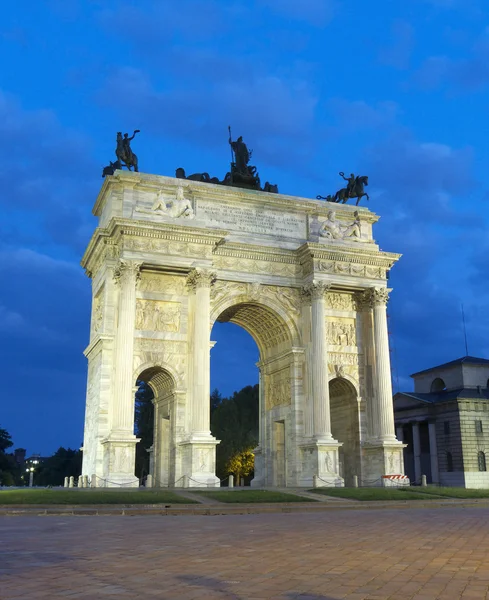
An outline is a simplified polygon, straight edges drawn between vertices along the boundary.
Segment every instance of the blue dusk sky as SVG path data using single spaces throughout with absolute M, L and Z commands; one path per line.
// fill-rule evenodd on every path
M 228 125 L 248 143 L 263 181 L 277 182 L 281 192 L 311 198 L 336 191 L 341 185 L 338 171 L 369 175 L 370 208 L 381 216 L 374 235 L 382 249 L 404 254 L 391 273 L 392 298 L 389 307 L 394 388 L 411 389 L 410 373 L 465 355 L 460 305 L 464 303 L 470 354 L 489 358 L 488 295 L 488 210 L 489 8 L 486 0 L 387 0 L 372 3 L 361 0 L 137 0 L 33 0 L 3 4 L 0 28 L 0 156 L 0 345 L 3 388 L 0 406 L 0 425 L 11 432 L 16 447 L 25 446 L 30 453 L 50 454 L 61 445 L 79 447 L 82 442 L 87 363 L 82 353 L 88 342 L 91 284 L 78 263 L 97 223 L 90 211 L 102 183 L 101 168 L 114 158 L 115 132 L 141 130 L 133 145 L 143 172 L 173 176 L 177 167 L 223 177 L 229 166 Z M 212 338 L 218 342 L 212 353 L 212 385 L 225 395 L 257 381 L 257 347 L 248 334 L 230 324 L 214 326 Z

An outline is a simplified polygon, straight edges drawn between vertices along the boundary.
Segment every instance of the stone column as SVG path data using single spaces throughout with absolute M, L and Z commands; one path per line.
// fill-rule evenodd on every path
M 377 432 L 379 441 L 384 442 L 392 442 L 396 441 L 394 426 L 394 417 L 389 348 L 388 331 L 386 309 L 389 292 L 386 288 L 373 288 L 369 291 L 373 309 L 374 325 L 374 338 L 376 365 L 375 372 L 375 390 L 376 394 L 375 401 L 378 424 Z
M 315 486 L 324 487 L 345 485 L 339 474 L 339 458 L 338 449 L 342 444 L 335 440 L 332 435 L 331 424 L 328 369 L 328 357 L 325 295 L 330 286 L 326 283 L 314 281 L 303 289 L 304 294 L 310 295 L 311 301 L 311 334 L 310 351 L 307 355 L 308 359 L 307 367 L 310 377 L 312 396 L 312 439 L 304 444 L 301 450 L 302 454 L 299 462 L 302 472 L 298 477 L 298 484 L 302 486 Z
M 138 440 L 134 434 L 134 395 L 135 391 L 133 377 L 134 329 L 135 325 L 136 285 L 139 279 L 139 273 L 141 264 L 133 261 L 121 260 L 119 264 L 114 270 L 114 278 L 119 288 L 114 357 L 114 372 L 113 387 L 110 417 L 110 430 L 107 439 L 103 441 L 104 447 L 104 478 L 108 487 L 115 486 L 136 487 L 139 483 L 134 474 L 135 462 L 135 446 Z
M 188 289 L 194 294 L 192 305 L 193 309 L 192 346 L 192 371 L 190 397 L 190 436 L 188 442 L 188 448 L 183 469 L 189 487 L 210 487 L 219 485 L 219 481 L 215 475 L 215 447 L 218 442 L 210 433 L 210 289 L 216 278 L 215 273 L 207 269 L 195 268 L 189 274 L 187 280 Z
M 115 344 L 114 370 L 115 374 L 113 411 L 111 420 L 112 426 L 111 436 L 118 435 L 133 437 L 134 423 L 133 363 L 136 295 L 136 285 L 139 279 L 141 263 L 137 263 L 130 261 L 121 260 L 114 273 L 114 278 L 120 289 Z
M 356 294 L 356 301 L 357 311 L 361 312 L 362 334 L 362 347 L 364 360 L 365 374 L 365 387 L 367 422 L 367 441 L 373 442 L 378 440 L 378 425 L 377 406 L 375 388 L 375 351 L 373 333 L 373 315 L 370 289 Z
M 431 467 L 432 483 L 439 483 L 438 453 L 437 449 L 436 430 L 436 422 L 429 422 L 428 426 L 429 428 L 429 435 L 430 455 Z
M 326 324 L 325 294 L 330 286 L 323 282 L 314 282 L 305 288 L 311 296 L 312 355 L 311 360 L 313 404 L 313 413 L 314 417 L 313 428 L 314 436 L 317 441 L 333 441 L 331 430 L 330 406 L 328 372 L 328 358 Z
M 188 276 L 188 286 L 195 294 L 193 328 L 193 388 L 192 411 L 192 430 L 194 434 L 209 436 L 210 432 L 210 301 L 210 289 L 216 278 L 215 273 L 205 269 L 194 269 Z
M 412 423 L 413 443 L 414 467 L 415 479 L 415 483 L 421 482 L 421 448 L 420 444 L 419 423 L 417 422 Z

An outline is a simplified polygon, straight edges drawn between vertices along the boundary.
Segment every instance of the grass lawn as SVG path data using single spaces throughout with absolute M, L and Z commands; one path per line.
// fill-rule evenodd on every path
M 25 504 L 43 504 L 56 505 L 60 504 L 71 505 L 116 504 L 194 504 L 194 502 L 168 491 L 129 491 L 107 490 L 55 490 L 51 489 L 33 490 L 20 490 L 0 490 L 0 505 Z
M 411 500 L 418 499 L 420 500 L 435 499 L 436 496 L 418 492 L 418 489 L 411 491 L 411 489 L 383 488 L 371 488 L 364 487 L 360 488 L 315 488 L 308 491 L 324 495 L 363 501 L 380 501 L 403 500 Z
M 489 489 L 468 489 L 456 487 L 444 487 L 428 486 L 426 487 L 420 487 L 408 488 L 409 493 L 413 492 L 422 493 L 429 496 L 432 495 L 462 499 L 466 499 L 489 498 Z
M 226 503 L 281 503 L 304 502 L 315 502 L 315 500 L 291 494 L 279 492 L 263 490 L 247 490 L 225 491 L 199 491 L 194 488 L 190 492 L 201 495 Z

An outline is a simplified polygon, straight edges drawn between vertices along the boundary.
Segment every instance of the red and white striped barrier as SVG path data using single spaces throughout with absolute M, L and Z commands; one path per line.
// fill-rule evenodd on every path
M 388 487 L 409 486 L 410 484 L 410 480 L 406 475 L 400 474 L 392 474 L 388 475 L 382 475 L 382 479 L 384 487 Z

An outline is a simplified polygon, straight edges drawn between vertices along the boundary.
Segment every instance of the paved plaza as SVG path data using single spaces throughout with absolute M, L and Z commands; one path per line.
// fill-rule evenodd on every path
M 314 600 L 463 599 L 482 600 L 489 597 L 489 510 L 484 508 L 464 508 L 333 511 L 321 513 L 236 515 L 232 516 L 1 517 L 0 522 L 0 600 L 46 598 L 115 599 L 156 598 L 168 600 L 213 599 L 217 600 L 290 599 Z

